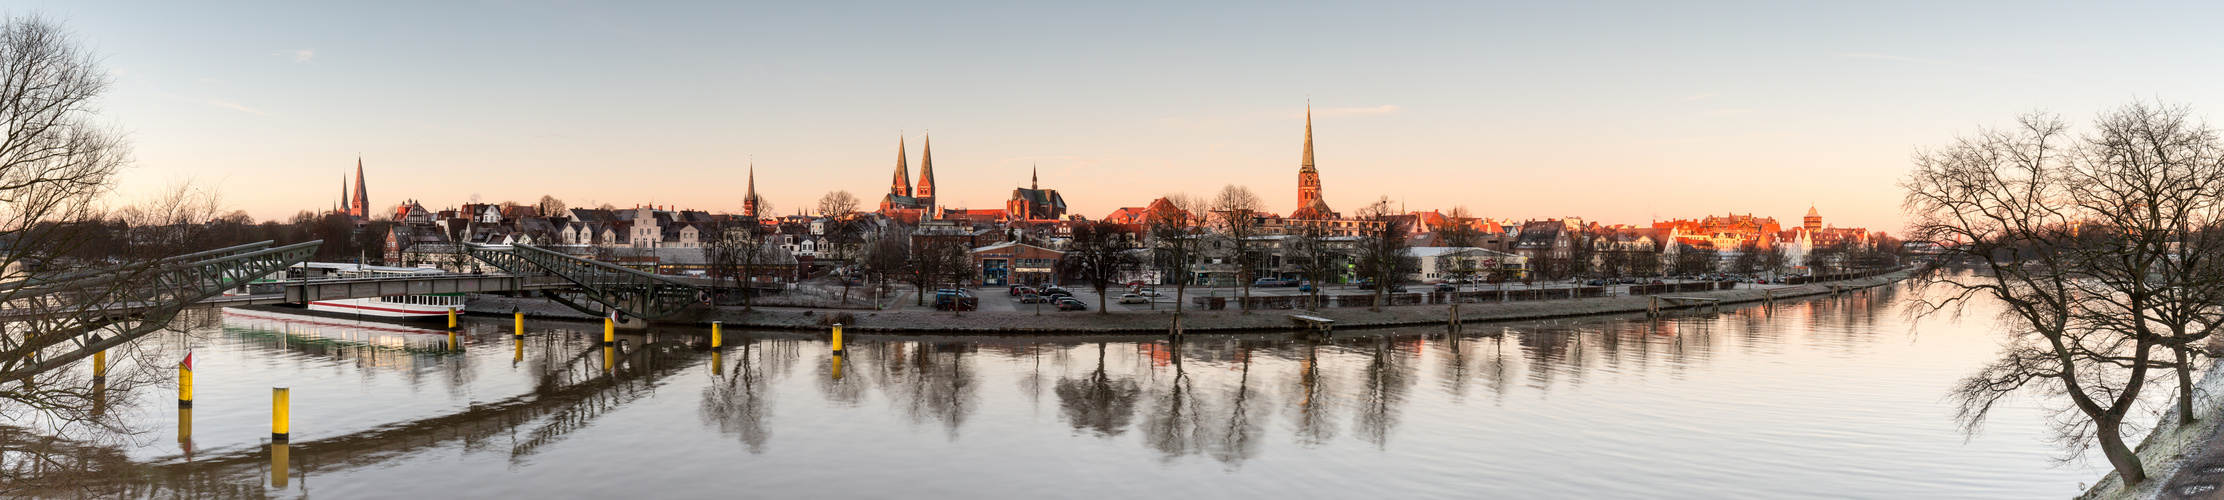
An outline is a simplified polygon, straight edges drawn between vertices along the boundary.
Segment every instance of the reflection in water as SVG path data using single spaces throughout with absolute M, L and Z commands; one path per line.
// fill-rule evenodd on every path
M 935 428 L 952 447 L 971 431 L 1026 422 L 969 423 L 1001 414 L 993 405 L 1056 405 L 1056 432 L 1140 449 L 1167 466 L 1198 458 L 1236 470 L 1263 453 L 1354 446 L 1389 452 L 1408 445 L 1400 434 L 1443 427 L 1447 415 L 1492 408 L 1548 408 L 1550 393 L 1679 384 L 1730 358 L 1774 358 L 1814 352 L 1826 357 L 1862 358 L 1878 344 L 1877 326 L 1897 292 L 1883 289 L 1855 296 L 1660 318 L 1599 318 L 1469 326 L 1463 331 L 1345 331 L 1327 339 L 1291 334 L 1201 335 L 1178 341 L 1155 337 L 1078 342 L 1049 338 L 966 341 L 852 338 L 840 357 L 814 336 L 781 332 L 728 332 L 726 347 L 710 350 L 702 333 L 683 328 L 630 334 L 605 353 L 596 324 L 510 336 L 505 321 L 448 331 L 252 312 L 228 315 L 221 329 L 153 338 L 103 380 L 86 380 L 86 369 L 40 376 L 32 387 L 84 389 L 88 412 L 8 428 L 0 439 L 68 459 L 37 467 L 15 459 L 5 464 L 7 484 L 80 484 L 99 476 L 104 496 L 228 496 L 247 484 L 299 490 L 313 477 L 420 463 L 434 449 L 498 457 L 512 469 L 538 467 L 533 458 L 556 453 L 579 435 L 641 425 L 667 405 L 643 404 L 683 389 L 702 427 L 753 456 L 808 453 L 821 437 L 805 431 L 774 441 L 775 427 L 842 413 L 883 413 L 912 427 Z M 280 373 L 301 369 L 345 375 L 361 386 L 400 387 L 451 404 L 403 421 L 319 421 L 320 429 L 285 445 L 226 444 L 193 451 L 191 411 L 177 411 L 177 445 L 150 446 L 130 439 L 149 418 L 140 401 L 165 402 L 163 369 L 191 345 L 226 345 Z M 68 423 L 122 414 L 101 432 L 72 431 Z M 808 366 L 806 379 L 788 380 L 798 366 Z
M 1097 342 L 1094 369 L 1081 378 L 1061 378 L 1055 388 L 1068 423 L 1077 431 L 1087 431 L 1101 437 L 1111 437 L 1124 433 L 1131 419 L 1140 393 L 1139 385 L 1130 377 L 1115 377 L 1110 374 L 1106 361 L 1108 346 L 1103 342 Z

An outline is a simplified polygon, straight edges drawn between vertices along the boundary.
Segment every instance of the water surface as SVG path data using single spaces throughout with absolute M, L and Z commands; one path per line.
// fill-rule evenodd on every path
M 522 339 L 510 336 L 507 318 L 472 318 L 454 346 L 438 328 L 247 310 L 226 311 L 216 326 L 151 338 L 117 369 L 163 380 L 186 348 L 198 360 L 190 443 L 179 442 L 173 386 L 111 387 L 108 405 L 131 433 L 98 442 L 112 450 L 104 469 L 133 496 L 192 494 L 351 498 L 713 496 L 801 498 L 1015 498 L 1070 497 L 1373 498 L 1394 496 L 1548 498 L 2017 498 L 2072 496 L 2101 473 L 2090 465 L 2059 465 L 2060 448 L 2045 440 L 2045 413 L 2022 407 L 2004 410 L 1974 439 L 1957 432 L 1945 393 L 1999 350 L 1984 310 L 1963 323 L 1906 320 L 1897 287 L 1860 295 L 1664 318 L 1618 317 L 1475 325 L 1456 335 L 1432 328 L 1340 332 L 1328 340 L 1293 334 L 1197 335 L 1176 344 L 1157 337 L 851 337 L 839 364 L 822 337 L 800 332 L 725 332 L 727 346 L 713 353 L 700 329 L 664 328 L 629 335 L 606 358 L 596 325 L 533 321 Z M 290 386 L 293 426 L 282 482 L 271 476 L 270 387 Z

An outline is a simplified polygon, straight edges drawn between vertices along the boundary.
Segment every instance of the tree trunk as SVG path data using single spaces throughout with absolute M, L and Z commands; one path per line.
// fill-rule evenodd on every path
M 2130 492 L 2137 485 L 2147 480 L 2143 466 L 2134 451 L 2124 442 L 2120 430 L 2121 426 L 2118 418 L 2096 419 L 2096 432 L 2102 451 L 2121 478 L 2124 489 Z
M 2191 368 L 2190 364 L 2191 360 L 2188 352 L 2189 346 L 2174 346 L 2173 350 L 2177 360 L 2175 368 L 2179 390 L 2178 406 L 2179 422 L 2181 426 L 2193 424 L 2197 419 L 2193 412 L 2193 382 L 2190 374 Z

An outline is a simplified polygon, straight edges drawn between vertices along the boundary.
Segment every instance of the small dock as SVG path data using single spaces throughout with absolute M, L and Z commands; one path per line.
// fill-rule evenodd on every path
M 1667 302 L 1669 307 L 1686 307 L 1695 309 L 1702 307 L 1708 307 L 1718 313 L 1722 299 L 1709 297 L 1651 296 L 1647 309 L 1648 316 L 1658 316 L 1662 310 L 1662 302 Z
M 1299 314 L 1289 316 L 1292 321 L 1300 328 L 1326 333 L 1330 332 L 1336 320 L 1323 317 Z

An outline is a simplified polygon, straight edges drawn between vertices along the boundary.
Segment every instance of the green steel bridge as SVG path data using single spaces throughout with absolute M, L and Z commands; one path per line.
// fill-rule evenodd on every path
M 153 262 L 65 272 L 0 282 L 0 372 L 0 381 L 18 380 L 129 342 L 160 329 L 182 312 L 195 309 L 421 294 L 487 292 L 535 292 L 587 314 L 654 320 L 673 319 L 700 306 L 711 281 L 662 276 L 525 245 L 469 245 L 468 254 L 504 273 L 266 281 L 311 258 L 322 240 L 275 247 L 267 241 L 170 257 Z

